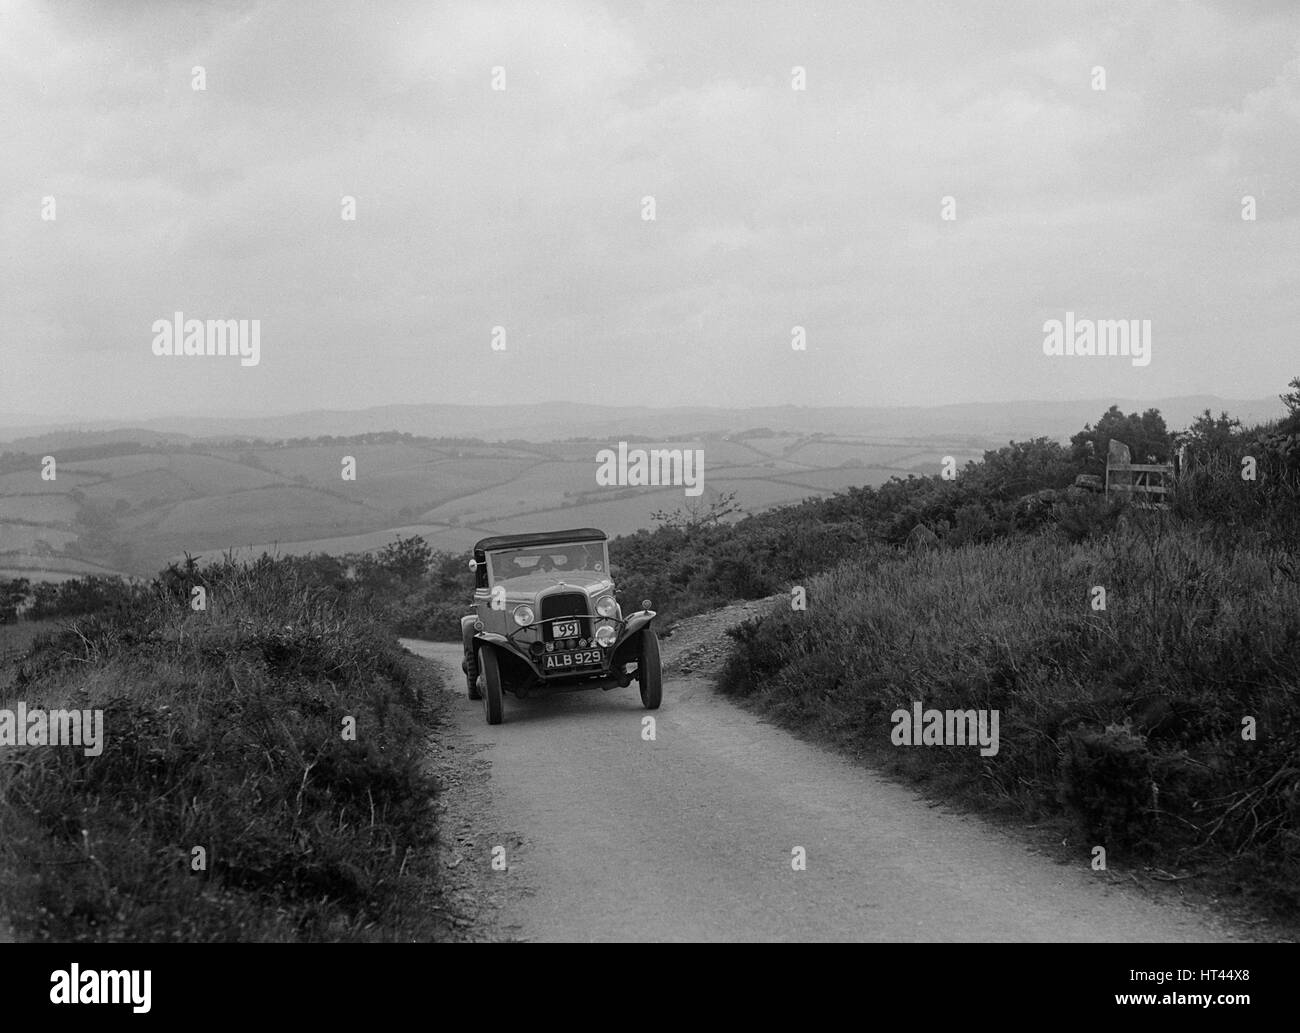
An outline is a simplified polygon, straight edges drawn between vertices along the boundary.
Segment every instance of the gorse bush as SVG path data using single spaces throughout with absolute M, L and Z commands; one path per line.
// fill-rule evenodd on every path
M 21 579 L 22 594 L 30 597 L 24 617 L 31 620 L 72 617 L 102 611 L 117 606 L 128 605 L 142 590 L 116 577 L 90 577 L 70 579 L 61 583 L 39 582 L 29 587 L 26 579 Z
M 1067 541 L 1076 543 L 1105 536 L 1116 528 L 1127 507 L 1122 500 L 1108 499 L 1101 495 L 1083 494 L 1056 500 L 1050 511 L 1050 521 Z
M 304 581 L 296 564 L 265 560 L 249 567 L 228 564 L 209 571 L 207 611 L 196 612 L 162 579 L 124 609 L 77 621 L 67 630 L 36 644 L 0 696 L 0 704 L 104 710 L 104 749 L 98 757 L 73 747 L 6 749 L 0 775 L 0 904 L 22 938 L 57 940 L 284 940 L 403 939 L 429 935 L 421 899 L 429 890 L 435 787 L 422 769 L 428 732 L 421 702 L 428 675 L 410 664 L 372 614 Z M 206 852 L 206 870 L 192 870 L 195 846 Z M 345 717 L 355 720 L 355 741 L 344 738 Z

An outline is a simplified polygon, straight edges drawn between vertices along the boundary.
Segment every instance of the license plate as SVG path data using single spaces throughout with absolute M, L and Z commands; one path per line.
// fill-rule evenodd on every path
M 601 649 L 562 652 L 545 654 L 544 671 L 561 670 L 577 667 L 600 665 L 602 661 Z
M 582 637 L 581 628 L 581 622 L 577 620 L 568 620 L 564 621 L 557 621 L 552 624 L 552 639 L 577 638 Z

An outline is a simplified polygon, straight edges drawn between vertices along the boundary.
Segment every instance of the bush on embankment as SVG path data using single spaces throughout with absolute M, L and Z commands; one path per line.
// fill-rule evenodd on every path
M 104 747 L 99 757 L 74 747 L 5 747 L 0 753 L 0 907 L 21 939 L 68 941 L 368 940 L 425 937 L 435 788 L 422 768 L 429 730 L 421 703 L 428 675 L 409 663 L 384 628 L 338 595 L 306 584 L 294 564 L 266 559 L 247 567 L 231 564 L 207 569 L 207 609 L 194 612 L 182 584 L 161 579 L 118 610 L 75 620 L 67 631 L 34 646 L 0 693 L 0 707 L 103 709 Z M 344 737 L 346 717 L 355 719 L 355 740 Z
M 1167 513 L 1132 513 L 1108 535 L 1073 544 L 1058 533 L 908 555 L 885 546 L 807 581 L 807 611 L 782 608 L 733 631 L 738 646 L 720 681 L 724 691 L 747 699 L 785 724 L 868 756 L 890 769 L 926 782 L 933 791 L 1035 820 L 1063 815 L 1113 859 L 1142 858 L 1167 868 L 1199 864 L 1230 882 L 1260 890 L 1279 908 L 1300 908 L 1300 549 L 1183 523 Z M 963 746 L 908 747 L 891 744 L 891 714 L 916 702 L 938 710 L 998 709 L 1001 747 L 994 757 Z M 1092 608 L 1096 585 L 1106 590 L 1106 610 Z M 1242 736 L 1253 719 L 1254 739 Z

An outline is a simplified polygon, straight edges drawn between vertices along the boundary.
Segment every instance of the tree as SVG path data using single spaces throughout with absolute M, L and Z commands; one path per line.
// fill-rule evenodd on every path
M 1179 437 L 1188 447 L 1200 452 L 1218 452 L 1226 450 L 1241 427 L 1240 420 L 1230 417 L 1226 411 L 1221 411 L 1218 417 L 1213 417 L 1211 412 L 1207 407 Z
M 379 565 L 402 580 L 418 578 L 427 572 L 434 557 L 434 552 L 422 536 L 414 535 L 400 538 L 384 547 L 379 553 Z
M 1287 408 L 1289 421 L 1300 421 L 1300 375 L 1290 381 L 1288 385 L 1294 390 L 1279 396 L 1281 400 Z
M 1071 457 L 1078 465 L 1091 467 L 1095 472 L 1104 468 L 1110 439 L 1114 438 L 1128 446 L 1134 462 L 1140 463 L 1168 461 L 1172 446 L 1171 437 L 1163 418 L 1157 409 L 1149 409 L 1140 415 L 1136 413 L 1126 415 L 1113 404 L 1094 426 L 1088 425 L 1071 438 Z

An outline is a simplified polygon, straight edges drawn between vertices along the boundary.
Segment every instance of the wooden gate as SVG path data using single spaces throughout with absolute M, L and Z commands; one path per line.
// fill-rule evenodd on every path
M 1115 439 L 1109 439 L 1105 484 L 1105 496 L 1110 499 L 1113 495 L 1130 498 L 1134 505 L 1148 507 L 1167 507 L 1166 497 L 1174 482 L 1175 464 L 1132 463 L 1129 447 Z

